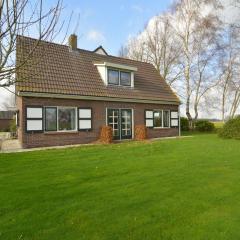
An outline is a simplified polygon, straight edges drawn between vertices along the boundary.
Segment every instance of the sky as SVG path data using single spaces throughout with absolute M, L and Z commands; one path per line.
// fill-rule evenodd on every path
M 165 11 L 172 2 L 169 0 L 125 0 L 86 0 L 82 1 L 76 0 L 65 0 L 65 8 L 63 11 L 64 18 L 68 18 L 73 10 L 73 17 L 71 23 L 71 28 L 69 29 L 69 33 L 75 33 L 78 37 L 78 47 L 90 50 L 93 50 L 101 44 L 110 55 L 118 55 L 118 52 L 122 44 L 126 43 L 129 37 L 136 34 L 143 29 L 151 17 Z M 54 0 L 47 0 L 43 3 L 47 5 L 55 3 Z M 77 27 L 78 17 L 80 15 L 79 24 Z M 75 32 L 76 25 L 77 28 Z

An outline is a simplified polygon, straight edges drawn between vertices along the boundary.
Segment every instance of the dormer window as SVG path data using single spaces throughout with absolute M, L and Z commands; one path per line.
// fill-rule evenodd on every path
M 109 69 L 108 67 L 108 84 L 111 85 L 116 85 L 127 86 L 131 86 L 131 72 L 129 72 L 113 69 Z
M 108 69 L 108 84 L 119 85 L 119 72 L 118 70 Z
M 96 63 L 95 61 L 94 65 L 97 66 L 98 71 L 105 85 L 130 87 L 133 88 L 134 86 L 134 74 L 137 70 L 137 68 L 133 66 L 126 65 L 114 63 L 106 62 L 100 62 Z
M 131 86 L 131 74 L 130 72 L 126 72 L 120 71 L 120 85 L 127 86 Z

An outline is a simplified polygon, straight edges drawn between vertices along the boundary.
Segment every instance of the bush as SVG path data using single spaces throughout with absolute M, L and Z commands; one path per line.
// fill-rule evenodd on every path
M 135 140 L 143 140 L 147 139 L 147 129 L 145 125 L 137 125 L 135 128 Z
M 16 123 L 16 119 L 14 118 L 12 121 L 11 119 L 10 128 L 9 130 L 11 131 L 9 132 L 16 133 L 17 129 Z
M 100 141 L 103 143 L 108 144 L 112 143 L 113 137 L 113 131 L 111 127 L 109 126 L 102 126 L 101 131 L 100 137 Z
M 198 120 L 195 124 L 195 128 L 197 131 L 204 132 L 211 132 L 215 130 L 215 127 L 213 123 L 207 120 Z
M 240 116 L 239 116 L 237 117 L 236 117 L 227 121 L 224 125 L 222 129 L 219 132 L 219 136 L 223 138 L 227 138 L 240 139 Z
M 181 131 L 189 131 L 189 120 L 187 118 L 183 117 L 180 118 Z

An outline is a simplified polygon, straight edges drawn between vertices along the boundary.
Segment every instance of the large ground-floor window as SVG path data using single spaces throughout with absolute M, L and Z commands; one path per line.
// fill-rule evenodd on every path
M 85 108 L 70 107 L 50 106 L 42 107 L 28 106 L 26 109 L 26 132 L 38 132 L 43 131 L 47 132 L 52 131 L 57 131 L 61 132 L 68 131 L 88 131 L 92 129 L 92 109 L 84 107 Z
M 170 111 L 168 110 L 145 110 L 145 123 L 147 127 L 162 128 L 169 128 L 170 126 Z
M 73 107 L 45 107 L 45 131 L 72 131 L 77 130 L 77 122 L 76 118 L 77 114 L 76 115 L 77 108 Z

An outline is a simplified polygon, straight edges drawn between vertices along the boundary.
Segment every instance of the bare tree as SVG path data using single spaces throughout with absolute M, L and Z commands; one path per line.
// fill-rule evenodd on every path
M 22 68 L 24 64 L 30 60 L 32 54 L 38 46 L 40 41 L 43 40 L 51 41 L 58 35 L 62 28 L 64 23 L 59 24 L 59 19 L 62 8 L 62 1 L 58 0 L 54 6 L 47 9 L 43 5 L 43 0 L 36 0 L 35 2 L 31 0 L 1 0 L 0 3 L 0 87 L 8 87 L 15 83 L 15 75 L 18 70 Z M 16 43 L 18 35 L 23 35 L 25 36 L 34 35 L 38 40 L 30 53 L 29 53 L 27 58 L 17 66 L 15 61 L 16 59 Z
M 209 60 L 202 61 L 201 57 L 204 55 L 200 52 L 205 50 L 199 45 L 199 41 L 206 40 L 215 28 L 214 24 L 215 24 L 219 21 L 213 21 L 217 16 L 213 16 L 214 10 L 219 7 L 214 0 L 212 1 L 188 0 L 180 0 L 175 4 L 174 9 L 174 14 L 172 14 L 172 26 L 174 29 L 178 40 L 177 42 L 182 50 L 182 56 L 181 61 L 184 69 L 183 88 L 185 91 L 185 100 L 186 114 L 188 118 L 190 124 L 190 128 L 193 128 L 193 119 L 192 115 L 190 111 L 192 103 L 192 96 L 195 91 L 195 120 L 198 116 L 197 107 L 199 103 L 201 97 L 206 93 L 207 87 L 200 93 L 201 88 L 203 79 L 203 73 Z M 196 59 L 197 59 L 199 78 L 198 76 L 198 81 L 194 81 L 192 74 L 193 69 L 196 63 Z M 208 53 L 206 58 L 208 59 Z
M 127 57 L 131 59 L 139 61 L 143 61 L 148 62 L 148 56 L 146 44 L 144 37 L 145 36 L 140 35 L 136 37 L 133 37 L 130 39 L 129 40 L 126 47 L 125 47 L 127 50 Z
M 149 62 L 151 62 L 164 79 L 171 85 L 179 78 L 182 72 L 179 63 L 179 57 L 181 53 L 181 48 L 176 45 L 176 39 L 171 25 L 169 15 L 165 14 L 155 17 L 150 25 L 146 30 L 146 43 L 147 51 Z
M 176 81 L 180 76 L 182 72 L 178 61 L 181 50 L 176 44 L 175 41 L 172 27 L 171 26 L 169 17 L 168 13 L 163 15 L 155 16 L 148 24 L 142 32 L 136 37 L 131 38 L 128 43 L 125 49 L 125 55 L 127 51 L 127 56 L 132 59 L 149 62 L 153 64 L 159 73 L 170 85 Z
M 229 26 L 225 28 L 224 34 L 222 38 L 222 54 L 220 59 L 219 66 L 221 70 L 221 79 L 220 84 L 218 88 L 221 93 L 221 98 L 220 100 L 221 104 L 221 108 L 222 120 L 225 121 L 226 117 L 226 113 L 230 117 L 234 117 L 239 107 L 240 101 L 240 81 L 239 77 L 240 67 L 240 30 L 237 26 L 233 25 L 229 25 Z M 226 110 L 230 108 L 230 111 Z
M 195 123 L 198 118 L 199 114 L 198 109 L 202 99 L 212 88 L 216 87 L 219 83 L 219 70 L 217 64 L 218 64 L 217 60 L 219 56 L 221 48 L 219 44 L 221 28 L 220 27 L 221 22 L 218 17 L 213 15 L 208 17 L 205 21 L 202 21 L 202 25 L 197 26 L 200 28 L 196 31 L 195 40 L 195 52 L 196 56 L 194 60 L 195 65 L 193 67 L 193 93 L 192 91 L 193 97 L 194 121 Z

